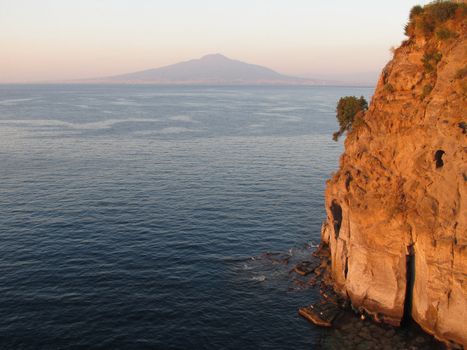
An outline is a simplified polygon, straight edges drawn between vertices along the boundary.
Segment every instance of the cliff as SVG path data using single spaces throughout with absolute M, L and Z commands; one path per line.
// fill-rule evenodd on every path
M 397 325 L 410 316 L 425 330 L 446 342 L 467 345 L 467 121 L 466 115 L 467 79 L 466 12 L 465 3 L 450 4 L 457 7 L 439 18 L 437 4 L 414 9 L 406 31 L 409 37 L 394 53 L 394 57 L 383 70 L 370 105 L 362 120 L 348 133 L 339 169 L 327 183 L 326 202 L 327 221 L 323 224 L 322 240 L 329 245 L 331 253 L 331 273 L 336 291 L 350 300 L 355 308 L 374 316 L 376 320 Z

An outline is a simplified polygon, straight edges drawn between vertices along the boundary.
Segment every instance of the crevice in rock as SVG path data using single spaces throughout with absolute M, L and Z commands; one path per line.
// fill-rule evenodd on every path
M 347 279 L 348 269 L 348 257 L 346 257 L 345 262 L 344 277 L 346 279 Z
M 347 191 L 349 191 L 350 182 L 353 180 L 351 173 L 348 170 L 345 174 L 346 177 L 345 182 L 345 186 Z
M 332 215 L 332 219 L 334 230 L 336 240 L 339 236 L 339 232 L 341 227 L 342 221 L 342 209 L 340 205 L 334 200 L 333 199 L 330 209 Z
M 413 292 L 415 277 L 415 254 L 414 250 L 413 245 L 407 247 L 408 254 L 406 256 L 406 288 L 404 304 L 404 314 L 402 322 L 406 324 L 412 319 L 411 312 L 412 310 Z
M 445 153 L 443 150 L 438 150 L 435 152 L 434 159 L 436 163 L 436 167 L 437 169 L 443 167 L 444 163 L 443 159 L 442 158 Z

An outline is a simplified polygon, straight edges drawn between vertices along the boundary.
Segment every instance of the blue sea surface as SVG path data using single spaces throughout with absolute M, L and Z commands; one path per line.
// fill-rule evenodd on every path
M 325 217 L 323 194 L 326 179 L 337 169 L 342 143 L 332 141 L 331 134 L 338 129 L 334 107 L 341 96 L 352 95 L 369 97 L 374 89 L 361 87 L 235 87 L 96 85 L 1 85 L 0 94 L 0 349 L 318 349 L 328 331 L 312 326 L 297 315 L 297 308 L 318 299 L 316 290 L 291 288 L 289 272 L 291 268 L 267 258 L 276 254 L 307 255 L 310 247 L 319 242 L 321 224 Z

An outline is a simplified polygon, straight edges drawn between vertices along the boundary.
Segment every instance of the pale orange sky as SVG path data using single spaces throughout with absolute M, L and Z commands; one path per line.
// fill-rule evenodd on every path
M 0 82 L 22 82 L 75 79 L 106 76 L 162 66 L 212 53 L 221 53 L 231 58 L 266 66 L 288 75 L 305 76 L 379 71 L 390 57 L 389 48 L 404 39 L 403 30 L 410 8 L 415 4 L 428 1 L 395 0 L 391 1 L 297 0 L 224 0 L 173 0 L 169 1 L 131 0 L 0 0 Z

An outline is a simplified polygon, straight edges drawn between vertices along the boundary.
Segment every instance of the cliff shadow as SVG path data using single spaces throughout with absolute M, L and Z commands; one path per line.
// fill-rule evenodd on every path
M 339 232 L 341 227 L 342 221 L 342 209 L 340 205 L 334 200 L 333 200 L 330 207 L 332 218 L 333 227 L 334 227 L 335 238 L 339 238 Z
M 404 313 L 402 321 L 402 325 L 406 325 L 412 321 L 412 313 L 413 295 L 413 291 L 415 279 L 415 254 L 414 249 L 411 244 L 408 248 L 408 253 L 406 256 L 406 289 L 404 303 Z

